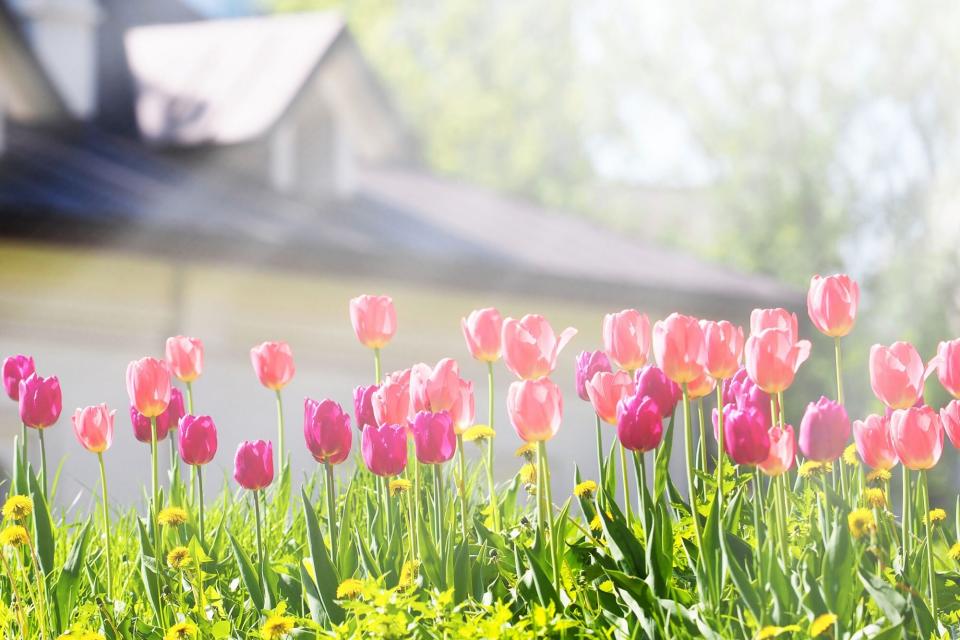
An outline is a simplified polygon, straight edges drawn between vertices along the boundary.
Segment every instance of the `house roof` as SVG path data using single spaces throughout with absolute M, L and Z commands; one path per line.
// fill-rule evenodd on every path
M 2 106 L 16 119 L 23 122 L 55 122 L 67 118 L 67 110 L 64 102 L 29 47 L 16 19 L 11 10 L 4 1 L 0 0 L 0 99 Z

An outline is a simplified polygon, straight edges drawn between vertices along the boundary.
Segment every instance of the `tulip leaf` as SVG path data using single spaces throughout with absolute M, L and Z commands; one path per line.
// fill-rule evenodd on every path
M 45 576 L 50 576 L 54 569 L 55 544 L 53 532 L 53 525 L 48 506 L 36 476 L 31 471 L 28 475 L 30 486 L 31 498 L 33 502 L 33 511 L 32 515 L 34 534 L 34 542 L 41 569 Z
M 905 599 L 896 589 L 880 576 L 859 571 L 859 577 L 866 590 L 891 624 L 897 626 L 902 622 L 907 603 Z
M 248 556 L 236 539 L 232 533 L 228 531 L 227 533 L 240 576 L 257 611 L 262 611 L 264 608 L 264 601 L 263 586 L 259 576 L 259 572 L 255 570 Z
M 722 536 L 720 542 L 721 551 L 724 557 L 724 563 L 728 567 L 733 584 L 739 597 L 745 604 L 755 619 L 760 621 L 762 614 L 762 608 L 760 596 L 746 572 L 731 552 L 727 536 Z
M 62 621 L 69 620 L 72 613 L 79 589 L 81 574 L 85 564 L 91 521 L 87 520 L 76 537 L 62 568 L 55 587 L 55 599 L 58 612 L 58 619 Z M 60 631 L 64 630 L 62 624 Z M 104 557 L 104 563 L 108 559 Z
M 136 518 L 139 536 L 141 560 L 141 579 L 147 593 L 150 604 L 158 624 L 162 624 L 161 616 L 160 597 L 158 587 L 157 562 L 154 556 L 153 548 L 142 519 Z
M 674 420 L 672 416 L 667 419 L 667 425 L 663 433 L 663 438 L 660 446 L 656 451 L 654 472 L 654 499 L 658 499 L 663 495 L 666 488 L 669 477 L 669 465 L 671 457 L 674 435 Z
M 305 519 L 307 530 L 307 541 L 311 556 L 311 560 L 317 588 L 317 594 L 330 621 L 336 624 L 340 624 L 344 613 L 336 601 L 336 589 L 340 582 L 323 540 L 315 510 L 306 493 L 301 491 Z

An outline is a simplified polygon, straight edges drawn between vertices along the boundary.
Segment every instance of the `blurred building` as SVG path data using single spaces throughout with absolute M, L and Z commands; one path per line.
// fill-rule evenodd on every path
M 420 161 L 416 141 L 338 14 L 329 12 L 205 21 L 175 0 L 0 0 L 0 351 L 34 353 L 42 372 L 60 374 L 65 392 L 65 414 L 53 439 L 53 453 L 73 452 L 63 480 L 71 492 L 92 479 L 94 464 L 73 446 L 66 415 L 76 406 L 105 401 L 124 408 L 123 367 L 132 358 L 161 352 L 163 338 L 177 331 L 202 336 L 208 345 L 209 373 L 197 386 L 199 407 L 224 423 L 221 461 L 227 469 L 230 451 L 241 437 L 273 435 L 273 405 L 250 374 L 246 350 L 261 339 L 285 339 L 292 343 L 301 369 L 289 393 L 288 432 L 297 433 L 303 395 L 330 396 L 349 404 L 351 387 L 371 375 L 369 356 L 350 336 L 346 299 L 363 291 L 393 293 L 400 312 L 401 334 L 385 355 L 387 370 L 452 354 L 467 361 L 457 321 L 474 307 L 497 304 L 508 314 L 544 312 L 558 328 L 572 323 L 582 330 L 557 374 L 569 394 L 568 419 L 591 429 L 590 410 L 572 401 L 572 357 L 576 350 L 598 346 L 601 312 L 634 305 L 656 316 L 675 310 L 744 321 L 751 307 L 798 304 L 797 292 L 773 280 L 736 272 L 593 225 L 589 221 L 434 174 Z M 580 436 L 573 432 L 557 441 L 567 452 L 557 477 L 569 477 L 574 459 L 589 468 L 593 454 L 581 458 Z M 118 417 L 120 460 L 133 460 L 143 452 L 127 436 L 127 420 Z M 0 406 L 0 436 L 11 439 L 18 426 L 14 407 Z M 498 444 L 505 469 L 515 443 L 508 431 Z M 486 392 L 481 369 L 465 362 L 481 397 Z M 305 468 L 309 458 L 295 451 L 295 461 Z M 136 497 L 136 483 L 130 483 L 123 497 Z

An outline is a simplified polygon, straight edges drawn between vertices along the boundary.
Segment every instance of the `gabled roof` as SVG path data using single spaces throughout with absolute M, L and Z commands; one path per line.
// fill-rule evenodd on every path
M 6 111 L 15 119 L 21 122 L 57 122 L 69 118 L 65 104 L 38 61 L 33 54 L 12 12 L 4 0 L 0 0 L 0 98 Z

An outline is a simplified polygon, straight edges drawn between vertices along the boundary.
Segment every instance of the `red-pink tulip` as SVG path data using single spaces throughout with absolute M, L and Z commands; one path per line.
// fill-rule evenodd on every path
M 416 455 L 419 462 L 425 464 L 437 464 L 445 462 L 451 459 L 456 451 L 457 441 L 453 419 L 447 411 L 435 412 L 421 411 L 414 416 L 411 427 L 414 439 Z
M 501 352 L 502 328 L 503 320 L 498 310 L 494 308 L 486 308 L 472 311 L 467 318 L 461 318 L 461 326 L 467 346 L 473 358 L 486 362 L 495 362 L 500 358 Z
M 370 426 L 363 430 L 361 444 L 362 456 L 367 467 L 372 473 L 381 476 L 394 476 L 399 474 L 405 469 L 407 462 L 407 428 L 399 424 L 387 424 L 380 426 Z
M 830 337 L 841 337 L 850 333 L 855 322 L 859 300 L 859 288 L 857 283 L 845 274 L 826 276 L 813 275 L 807 295 L 807 307 L 809 316 L 816 329 Z
M 112 444 L 115 412 L 110 410 L 106 404 L 102 404 L 77 409 L 72 417 L 72 422 L 76 438 L 84 448 L 94 453 L 101 453 L 109 448 Z
M 387 296 L 362 295 L 349 301 L 349 309 L 351 322 L 357 338 L 365 347 L 378 349 L 382 348 L 388 344 L 395 335 L 397 328 L 397 317 L 392 298 Z
M 508 390 L 507 407 L 511 422 L 518 436 L 526 442 L 548 441 L 556 435 L 562 419 L 563 407 L 562 395 L 558 387 L 546 377 L 534 380 L 523 380 L 512 383 Z
M 792 468 L 795 460 L 795 443 L 793 426 L 786 425 L 783 429 L 776 427 L 769 431 L 770 445 L 769 453 L 766 459 L 758 464 L 762 472 L 769 476 L 779 476 Z
M 379 389 L 379 385 L 373 385 L 365 386 L 361 385 L 354 388 L 354 414 L 357 428 L 361 431 L 367 426 L 377 424 L 372 401 L 374 393 Z
M 705 370 L 703 364 L 706 359 L 706 345 L 703 332 L 696 318 L 672 312 L 665 320 L 657 321 L 653 330 L 653 348 L 658 367 L 675 383 L 682 385 L 692 382 L 701 376 Z
M 586 388 L 586 383 L 592 378 L 595 373 L 602 372 L 611 372 L 612 370 L 608 357 L 603 351 L 598 350 L 594 351 L 583 351 L 576 357 L 575 382 L 578 396 L 585 401 L 590 401 Z
M 295 373 L 295 367 L 291 349 L 286 342 L 269 341 L 252 348 L 250 352 L 252 366 L 262 385 L 272 390 L 277 391 L 285 387 L 292 379 Z
M 716 380 L 705 372 L 702 375 L 687 384 L 688 397 L 691 399 L 696 399 L 705 397 L 711 394 L 716 387 Z
M 624 448 L 641 453 L 655 449 L 661 443 L 663 432 L 663 414 L 652 397 L 637 395 L 625 396 L 618 402 L 616 420 L 618 438 Z
M 316 461 L 338 464 L 346 460 L 352 445 L 352 435 L 349 416 L 336 401 L 326 399 L 320 402 L 306 397 L 304 405 L 304 435 L 307 447 Z
M 559 353 L 564 347 L 577 333 L 576 329 L 569 327 L 556 336 L 550 324 L 542 315 L 527 315 L 519 320 L 508 318 L 504 321 L 502 332 L 503 355 L 506 367 L 521 379 L 532 380 L 549 375 L 555 367 Z
M 165 439 L 171 429 L 176 430 L 181 419 L 185 414 L 183 398 L 182 394 L 177 388 L 172 388 L 169 402 L 166 409 L 156 418 L 157 438 L 158 442 Z M 139 412 L 135 406 L 131 405 L 130 410 L 131 421 L 135 437 L 139 441 L 145 443 L 151 443 L 151 426 L 150 419 Z
M 129 363 L 126 373 L 126 383 L 130 404 L 136 407 L 139 412 L 147 417 L 155 417 L 163 413 L 170 401 L 171 393 L 171 374 L 166 362 L 150 357 L 146 357 Z
M 889 419 L 885 416 L 873 414 L 862 420 L 854 421 L 852 427 L 855 444 L 860 457 L 866 465 L 872 468 L 889 470 L 897 464 L 899 460 L 891 439 Z
M 195 380 L 202 374 L 204 359 L 204 347 L 202 341 L 198 338 L 179 336 L 167 338 L 166 345 L 166 360 L 173 375 L 183 382 L 191 382 Z
M 769 394 L 775 394 L 784 391 L 792 384 L 799 366 L 809 357 L 811 346 L 810 342 L 806 340 L 795 341 L 790 330 L 769 328 L 752 335 L 746 340 L 745 351 L 745 365 L 749 376 L 760 389 Z
M 729 456 L 735 463 L 745 465 L 757 465 L 767 460 L 770 452 L 770 437 L 765 425 L 764 417 L 753 408 L 740 409 L 728 404 L 724 409 L 724 448 Z
M 253 491 L 264 489 L 272 483 L 274 475 L 272 442 L 260 440 L 254 441 L 244 441 L 239 444 L 236 452 L 234 466 L 234 478 L 241 487 Z
M 672 415 L 676 406 L 682 397 L 682 390 L 678 385 L 667 377 L 661 369 L 653 365 L 647 365 L 635 373 L 636 388 L 635 395 L 643 397 L 651 397 L 661 412 L 662 416 L 666 417 Z
M 401 371 L 388 374 L 381 385 L 372 395 L 371 402 L 376 423 L 381 426 L 389 424 L 407 425 L 411 398 L 410 389 L 411 369 Z
M 925 470 L 934 467 L 941 457 L 944 443 L 944 430 L 938 414 L 928 406 L 895 410 L 890 419 L 890 430 L 892 443 L 902 464 L 907 468 L 913 470 Z
M 605 350 L 610 359 L 622 369 L 634 371 L 642 367 L 646 364 L 650 347 L 650 325 L 648 317 L 635 309 L 627 309 L 616 313 L 606 314 L 603 320 L 602 329 L 603 342 Z
M 714 379 L 723 380 L 733 376 L 739 368 L 745 342 L 742 328 L 725 320 L 715 321 L 700 320 L 700 325 L 703 332 L 706 348 L 706 358 L 704 364 L 707 373 Z
M 955 398 L 960 398 L 960 338 L 955 340 L 939 342 L 937 354 L 930 362 L 925 377 L 935 369 L 942 386 Z
M 940 410 L 940 416 L 942 425 L 951 442 L 955 448 L 960 448 L 960 401 L 955 399 Z
M 621 399 L 632 393 L 636 387 L 629 372 L 621 370 L 615 373 L 601 372 L 596 373 L 586 385 L 588 396 L 597 415 L 605 422 L 611 424 L 617 424 L 617 406 Z
M 44 429 L 54 424 L 58 420 L 62 410 L 62 393 L 58 378 L 54 376 L 45 378 L 34 373 L 19 383 L 19 412 L 21 420 L 27 426 L 38 429 Z
M 924 386 L 924 365 L 917 350 L 908 342 L 896 342 L 888 347 L 876 344 L 871 347 L 869 358 L 869 367 L 871 387 L 877 398 L 891 409 L 903 409 L 911 407 L 922 398 Z
M 4 390 L 10 399 L 15 401 L 19 400 L 19 383 L 35 373 L 35 366 L 33 358 L 25 355 L 14 355 L 6 358 L 3 363 L 2 372 L 2 378 Z
M 205 465 L 212 461 L 218 449 L 218 442 L 217 429 L 212 418 L 204 415 L 198 416 L 187 414 L 182 417 L 178 426 L 178 447 L 180 456 L 184 462 L 190 465 Z
M 772 308 L 770 309 L 755 309 L 751 312 L 750 325 L 750 333 L 755 335 L 767 329 L 779 329 L 789 331 L 790 341 L 795 343 L 799 340 L 798 323 L 797 315 L 782 308 Z
M 818 401 L 809 403 L 801 422 L 799 437 L 799 447 L 804 456 L 814 461 L 832 462 L 841 456 L 850 438 L 851 426 L 846 410 L 842 404 L 822 396 Z

